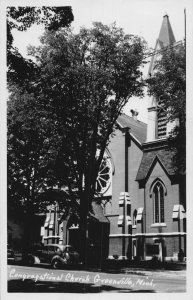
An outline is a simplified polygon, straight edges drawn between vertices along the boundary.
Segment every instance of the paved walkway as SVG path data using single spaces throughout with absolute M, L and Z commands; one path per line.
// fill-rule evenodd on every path
M 159 271 L 137 270 L 124 269 L 124 273 L 114 273 L 102 272 L 95 270 L 90 271 L 82 270 L 57 270 L 35 266 L 31 267 L 19 266 L 13 265 L 8 267 L 8 292 L 43 292 L 80 293 L 91 293 L 110 292 L 133 293 L 139 292 L 141 293 L 178 292 L 182 293 L 186 292 L 186 279 L 184 271 L 174 272 L 176 271 Z
M 151 270 L 135 269 L 135 270 L 127 268 L 127 269 L 120 271 L 126 274 L 132 274 L 148 276 L 162 276 L 164 275 L 172 277 L 174 276 L 178 276 L 185 277 L 186 275 L 186 270 L 181 270 L 177 271 L 173 270 Z

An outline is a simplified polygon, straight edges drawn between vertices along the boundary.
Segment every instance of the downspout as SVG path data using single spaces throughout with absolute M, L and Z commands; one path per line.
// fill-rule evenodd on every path
M 127 126 L 125 129 L 124 127 L 125 143 L 125 192 L 128 192 L 128 133 L 129 129 Z M 126 205 L 126 197 L 124 198 L 123 213 L 123 225 L 122 232 L 123 236 L 122 241 L 122 257 L 126 258 L 126 242 L 125 244 L 126 235 L 125 237 L 127 225 L 126 215 L 127 211 Z
M 181 224 L 180 213 L 179 211 L 178 225 L 179 239 L 179 253 L 181 249 L 181 226 L 180 222 Z
M 125 137 L 125 192 L 128 192 L 128 182 L 129 178 L 128 173 L 128 153 L 129 153 L 128 149 L 129 145 L 128 140 L 128 136 L 129 128 L 126 128 Z
M 142 233 L 144 233 L 144 261 L 146 258 L 146 185 L 144 185 L 144 216 L 143 220 L 144 218 L 142 225 L 143 223 Z

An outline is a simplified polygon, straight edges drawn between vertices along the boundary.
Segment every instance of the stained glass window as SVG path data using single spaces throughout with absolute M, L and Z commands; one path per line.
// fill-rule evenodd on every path
M 163 223 L 164 221 L 164 189 L 161 183 L 159 182 L 157 182 L 153 189 L 154 211 L 154 223 Z

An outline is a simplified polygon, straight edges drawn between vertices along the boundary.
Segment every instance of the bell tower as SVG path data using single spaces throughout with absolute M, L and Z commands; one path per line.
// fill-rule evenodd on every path
M 151 96 L 148 100 L 148 119 L 147 134 L 147 138 L 146 142 L 150 142 L 159 139 L 165 138 L 173 126 L 167 122 L 167 113 L 163 106 L 162 110 L 161 108 L 162 106 L 160 102 L 159 103 L 155 97 Z M 163 17 L 163 19 L 159 35 L 155 45 L 154 54 L 151 59 L 147 78 L 148 78 L 154 75 L 154 69 L 156 62 L 160 59 L 162 55 L 162 51 L 169 46 L 175 43 L 175 38 L 171 26 L 168 15 L 166 13 Z

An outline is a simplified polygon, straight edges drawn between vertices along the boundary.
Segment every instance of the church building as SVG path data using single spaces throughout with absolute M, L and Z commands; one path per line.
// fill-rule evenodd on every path
M 131 109 L 132 117 L 122 113 L 118 118 L 114 135 L 111 139 L 105 154 L 105 159 L 101 166 L 97 181 L 97 188 L 102 192 L 102 198 L 93 200 L 93 212 L 90 217 L 96 220 L 97 227 L 100 223 L 99 238 L 97 232 L 91 224 L 87 234 L 93 242 L 100 241 L 100 233 L 103 232 L 102 246 L 106 249 L 106 257 L 113 259 L 126 259 L 147 260 L 156 257 L 160 260 L 177 260 L 179 252 L 183 252 L 184 257 L 186 257 L 186 202 L 184 176 L 175 173 L 172 163 L 172 153 L 167 146 L 167 137 L 176 123 L 167 122 L 166 110 L 160 108 L 155 97 L 149 97 L 148 106 L 148 123 L 146 124 L 138 120 L 138 112 Z M 57 218 L 57 208 L 50 209 L 41 232 L 41 238 L 44 243 L 70 243 L 76 247 L 78 230 L 78 224 L 69 223 L 68 219 L 57 225 L 57 232 L 55 231 Z M 156 61 L 160 57 L 162 50 L 176 44 L 168 15 L 164 15 L 161 29 L 155 47 L 155 53 L 151 58 L 148 76 L 153 76 L 154 68 Z

